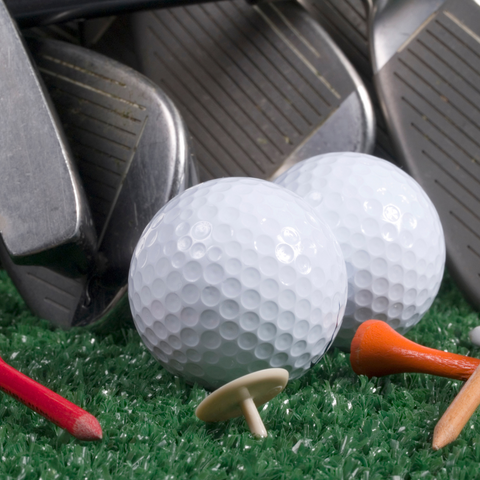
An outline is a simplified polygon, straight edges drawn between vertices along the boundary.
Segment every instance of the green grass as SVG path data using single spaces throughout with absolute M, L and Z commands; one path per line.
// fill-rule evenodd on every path
M 3 270 L 0 274 L 0 350 L 2 358 L 16 368 L 88 410 L 98 418 L 104 430 L 104 440 L 95 444 L 79 441 L 6 395 L 0 393 L 0 479 L 126 478 L 153 479 L 242 479 L 251 478 L 274 479 L 345 478 L 367 479 L 388 478 L 446 478 L 465 479 L 480 478 L 480 416 L 475 414 L 455 442 L 438 452 L 431 450 L 432 433 L 436 422 L 459 390 L 460 382 L 425 375 L 405 374 L 371 380 L 354 375 L 347 355 L 337 350 L 330 353 L 302 378 L 289 384 L 286 390 L 260 411 L 270 436 L 260 442 L 251 437 L 243 420 L 237 419 L 223 424 L 205 425 L 194 416 L 194 409 L 207 394 L 202 388 L 189 386 L 164 370 L 147 352 L 131 322 L 109 336 L 78 329 L 67 332 L 52 329 L 48 323 L 31 315 Z M 426 316 L 407 336 L 413 340 L 428 346 L 474 356 L 480 356 L 469 344 L 468 331 L 479 323 L 479 314 L 470 308 L 447 274 L 438 298 Z

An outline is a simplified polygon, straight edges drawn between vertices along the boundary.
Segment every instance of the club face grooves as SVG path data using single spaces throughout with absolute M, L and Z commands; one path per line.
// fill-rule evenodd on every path
M 192 134 L 202 180 L 227 176 L 247 176 L 269 178 L 311 141 L 319 154 L 335 150 L 367 151 L 373 147 L 374 121 L 369 99 L 357 92 L 364 87 L 348 61 L 321 27 L 295 2 L 280 2 L 252 7 L 241 0 L 138 13 L 132 17 L 134 42 L 142 71 L 165 90 L 179 108 Z M 361 114 L 354 117 L 345 112 L 342 116 L 346 132 L 335 145 L 327 125 L 342 109 L 351 95 Z
M 368 34 L 368 9 L 365 0 L 300 0 L 301 5 L 309 12 L 312 17 L 322 25 L 335 42 L 342 50 L 359 73 L 372 101 L 376 122 L 374 155 L 397 164 L 396 155 L 392 144 L 390 140 L 388 131 L 374 86 L 372 67 L 370 61 Z
M 441 218 L 446 240 L 449 270 L 471 302 L 480 308 L 480 100 L 480 7 L 472 1 L 457 2 L 449 0 L 415 34 L 408 44 L 394 55 L 377 74 L 375 78 L 378 93 L 382 101 L 390 132 L 401 162 L 409 172 L 424 188 L 434 203 Z

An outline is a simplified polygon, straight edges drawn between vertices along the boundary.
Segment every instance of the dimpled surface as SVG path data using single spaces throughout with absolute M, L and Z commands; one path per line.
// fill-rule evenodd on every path
M 246 178 L 224 178 L 203 183 L 186 191 L 168 203 L 152 220 L 145 230 L 133 255 L 129 276 L 129 296 L 131 309 L 138 332 L 151 352 L 170 372 L 213 389 L 248 373 L 271 367 L 282 367 L 289 371 L 291 379 L 301 375 L 324 354 L 339 329 L 346 302 L 347 288 L 345 263 L 340 248 L 331 231 L 317 216 L 312 208 L 299 196 L 270 182 Z
M 442 227 L 435 207 L 416 181 L 391 163 L 366 154 L 348 153 L 333 153 L 315 157 L 294 166 L 277 179 L 276 183 L 302 196 L 331 228 L 341 246 L 347 266 L 348 284 L 348 300 L 342 327 L 333 345 L 349 351 L 351 341 L 359 324 L 371 318 L 383 320 L 402 334 L 418 322 L 431 305 L 439 289 L 445 265 L 445 245 Z

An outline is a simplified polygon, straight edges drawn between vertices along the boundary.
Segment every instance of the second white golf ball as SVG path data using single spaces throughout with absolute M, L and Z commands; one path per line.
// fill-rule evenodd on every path
M 144 232 L 134 253 L 129 276 L 129 298 L 134 321 L 143 341 L 156 358 L 171 372 L 212 389 L 251 372 L 271 367 L 281 367 L 288 370 L 291 379 L 298 377 L 319 360 L 332 342 L 340 326 L 346 302 L 347 286 L 345 263 L 340 248 L 331 231 L 317 216 L 311 206 L 297 195 L 270 182 L 245 178 L 225 178 L 204 183 L 190 189 L 168 203 L 153 219 Z
M 443 231 L 437 211 L 428 196 L 414 179 L 391 163 L 369 155 L 356 153 L 331 153 L 312 158 L 296 165 L 279 177 L 275 182 L 302 196 L 331 228 L 340 244 L 346 261 L 349 287 L 348 300 L 342 328 L 333 345 L 349 351 L 351 341 L 358 326 L 368 319 L 382 319 L 402 334 L 419 321 L 431 305 L 439 289 L 445 265 L 445 244 Z

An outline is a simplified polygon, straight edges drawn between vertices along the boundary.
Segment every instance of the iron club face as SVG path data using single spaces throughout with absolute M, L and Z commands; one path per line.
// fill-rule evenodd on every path
M 322 27 L 296 2 L 282 1 L 251 6 L 242 1 L 231 1 L 136 13 L 132 19 L 134 43 L 142 71 L 166 91 L 179 108 L 192 134 L 202 180 L 226 176 L 250 176 L 262 178 L 273 178 L 295 163 L 316 154 L 337 151 L 371 152 L 374 144 L 374 119 L 372 107 L 364 85 L 352 66 Z
M 447 246 L 447 264 L 452 275 L 472 303 L 480 308 L 480 198 L 478 194 L 480 182 L 480 88 L 480 5 L 478 1 L 435 0 L 420 2 L 406 1 L 384 1 L 373 3 L 370 15 L 370 45 L 376 86 L 399 160 L 430 196 L 441 218 Z

